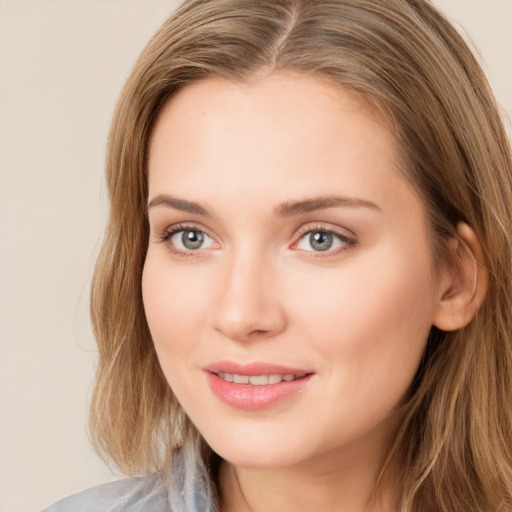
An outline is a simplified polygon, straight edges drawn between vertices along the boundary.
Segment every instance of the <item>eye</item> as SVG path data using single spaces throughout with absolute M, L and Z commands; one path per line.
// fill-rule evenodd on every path
M 355 241 L 339 233 L 330 230 L 322 229 L 316 229 L 314 230 L 310 230 L 303 234 L 296 245 L 296 249 L 313 252 L 321 252 L 334 251 L 341 248 L 349 248 L 355 245 Z
M 165 240 L 170 242 L 176 250 L 185 252 L 194 251 L 211 247 L 214 242 L 212 238 L 202 231 L 194 229 L 180 229 L 180 230 L 169 233 Z

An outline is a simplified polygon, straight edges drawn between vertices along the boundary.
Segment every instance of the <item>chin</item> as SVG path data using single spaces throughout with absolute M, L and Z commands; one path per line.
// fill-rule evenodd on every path
M 213 451 L 223 459 L 238 467 L 245 467 L 266 469 L 291 466 L 308 457 L 307 449 L 304 445 L 304 439 L 294 433 L 291 437 L 285 433 L 273 432 L 266 430 L 256 432 L 244 431 L 235 432 L 229 429 L 219 432 L 205 432 L 204 438 Z
M 297 451 L 293 453 L 282 451 L 277 452 L 275 449 L 261 449 L 251 446 L 248 446 L 235 449 L 231 447 L 221 450 L 214 450 L 220 457 L 230 463 L 235 467 L 259 469 L 272 469 L 292 466 L 300 462 L 301 458 L 297 457 Z

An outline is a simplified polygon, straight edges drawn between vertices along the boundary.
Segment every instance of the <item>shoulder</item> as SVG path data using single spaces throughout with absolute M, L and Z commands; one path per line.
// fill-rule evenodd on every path
M 42 512 L 145 512 L 169 512 L 168 499 L 164 483 L 159 475 L 150 475 L 152 476 L 115 481 L 86 490 L 63 499 L 43 510 Z

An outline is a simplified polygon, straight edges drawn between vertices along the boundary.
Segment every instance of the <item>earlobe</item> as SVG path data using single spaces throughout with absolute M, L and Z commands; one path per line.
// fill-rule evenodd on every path
M 441 280 L 440 295 L 436 310 L 434 314 L 433 325 L 444 331 L 451 331 L 462 328 L 470 322 L 483 302 L 487 291 L 488 283 L 488 271 L 486 267 L 484 254 L 482 246 L 473 229 L 461 221 L 457 226 L 457 238 L 453 240 L 453 244 L 451 249 L 450 262 Z

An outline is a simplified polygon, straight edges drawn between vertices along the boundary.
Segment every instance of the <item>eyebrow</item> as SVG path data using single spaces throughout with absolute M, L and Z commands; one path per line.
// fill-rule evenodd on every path
M 212 216 L 210 212 L 198 203 L 164 194 L 158 194 L 148 204 L 148 209 L 164 206 L 189 213 L 210 217 Z
M 287 217 L 335 207 L 351 207 L 349 208 L 362 207 L 369 208 L 381 212 L 381 208 L 375 203 L 368 200 L 343 196 L 338 196 L 328 195 L 281 203 L 273 210 L 276 217 Z M 152 199 L 148 204 L 148 209 L 164 206 L 189 213 L 209 217 L 213 216 L 209 211 L 198 203 L 164 194 L 159 194 Z
M 337 196 L 329 195 L 282 203 L 274 210 L 277 217 L 287 217 L 310 212 L 318 210 L 336 207 L 348 207 L 352 208 L 359 207 L 366 207 L 378 211 L 382 211 L 380 207 L 375 203 L 368 200 L 343 196 Z

